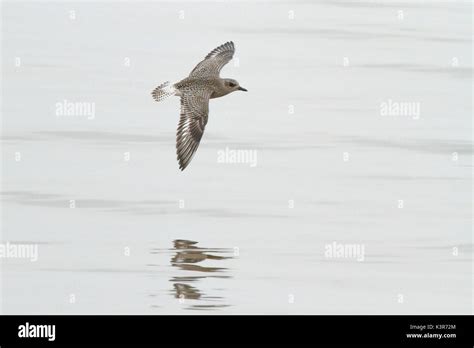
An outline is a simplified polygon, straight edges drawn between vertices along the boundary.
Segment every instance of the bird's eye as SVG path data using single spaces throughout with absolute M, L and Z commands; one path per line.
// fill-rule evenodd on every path
M 231 82 L 229 84 L 230 87 L 234 87 L 237 85 Z

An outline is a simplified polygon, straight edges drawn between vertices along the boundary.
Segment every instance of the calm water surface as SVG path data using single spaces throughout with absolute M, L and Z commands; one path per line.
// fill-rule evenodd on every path
M 2 15 L 2 242 L 37 244 L 39 260 L 1 259 L 1 311 L 6 314 L 34 313 L 239 314 L 471 313 L 472 309 L 472 6 L 471 2 L 391 1 L 245 2 L 218 3 L 206 2 L 75 3 L 6 1 Z M 197 154 L 185 172 L 179 172 L 175 156 L 175 132 L 180 110 L 177 97 L 158 104 L 149 96 L 155 86 L 167 80 L 177 81 L 187 75 L 201 58 L 218 45 L 229 40 L 236 42 L 236 59 L 223 69 L 222 76 L 235 78 L 250 91 L 211 101 L 209 122 Z M 218 162 L 218 152 L 227 149 L 257 152 L 257 165 Z M 65 101 L 94 103 L 94 115 L 58 115 L 57 104 Z M 334 244 L 363 246 L 363 258 L 328 256 L 327 248 Z M 395 103 L 414 103 L 412 112 L 381 111 Z

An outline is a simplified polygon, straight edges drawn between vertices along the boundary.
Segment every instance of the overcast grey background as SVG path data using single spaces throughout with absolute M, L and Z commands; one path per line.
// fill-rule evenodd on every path
M 6 2 L 2 2 L 2 241 L 39 244 L 39 260 L 1 259 L 2 313 L 149 313 L 260 313 L 349 314 L 392 313 L 472 313 L 472 4 L 468 1 L 429 1 L 201 2 Z M 175 132 L 179 115 L 179 98 L 172 98 L 158 104 L 149 96 L 152 89 L 163 81 L 183 79 L 210 50 L 229 40 L 235 41 L 238 66 L 232 60 L 220 75 L 234 78 L 250 91 L 211 100 L 209 121 L 198 152 L 185 172 L 179 172 L 175 156 Z M 365 261 L 325 258 L 325 245 L 335 242 L 365 246 Z M 56 103 L 64 101 L 95 103 L 95 118 L 56 116 Z M 217 152 L 226 148 L 257 151 L 258 165 L 218 163 Z M 389 101 L 420 103 L 420 117 L 381 115 L 381 103 Z M 76 209 L 70 209 L 70 200 L 76 200 Z

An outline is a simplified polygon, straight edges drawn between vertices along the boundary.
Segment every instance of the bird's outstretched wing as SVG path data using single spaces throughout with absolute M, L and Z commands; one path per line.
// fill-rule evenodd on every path
M 179 167 L 182 171 L 187 167 L 198 147 L 208 120 L 209 104 L 209 99 L 212 93 L 210 89 L 201 88 L 199 89 L 193 89 L 182 92 L 181 101 L 181 109 L 180 118 L 177 130 L 176 146 L 177 152 L 177 158 L 179 163 Z
M 226 64 L 232 59 L 235 51 L 234 43 L 230 41 L 218 47 L 213 50 L 206 56 L 204 60 L 199 63 L 192 71 L 188 77 L 218 77 L 221 69 Z

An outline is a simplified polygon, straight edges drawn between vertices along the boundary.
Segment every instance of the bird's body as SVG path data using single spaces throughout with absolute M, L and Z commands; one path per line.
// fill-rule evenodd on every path
M 174 84 L 174 86 L 177 90 L 176 95 L 178 96 L 182 96 L 182 93 L 185 93 L 194 89 L 208 89 L 212 90 L 212 95 L 211 93 L 210 99 L 221 97 L 232 92 L 225 88 L 225 79 L 212 77 L 210 78 L 192 78 L 188 77 Z
M 177 131 L 176 140 L 177 155 L 179 163 L 180 169 L 184 170 L 190 162 L 201 140 L 208 119 L 209 103 L 210 99 L 221 97 L 237 90 L 247 91 L 239 86 L 238 82 L 232 79 L 224 79 L 219 76 L 220 71 L 224 65 L 232 59 L 235 50 L 233 42 L 227 42 L 210 52 L 193 70 L 188 77 L 172 85 L 168 81 L 153 90 L 152 95 L 156 101 L 160 101 L 170 96 L 175 95 L 181 97 L 181 113 Z

